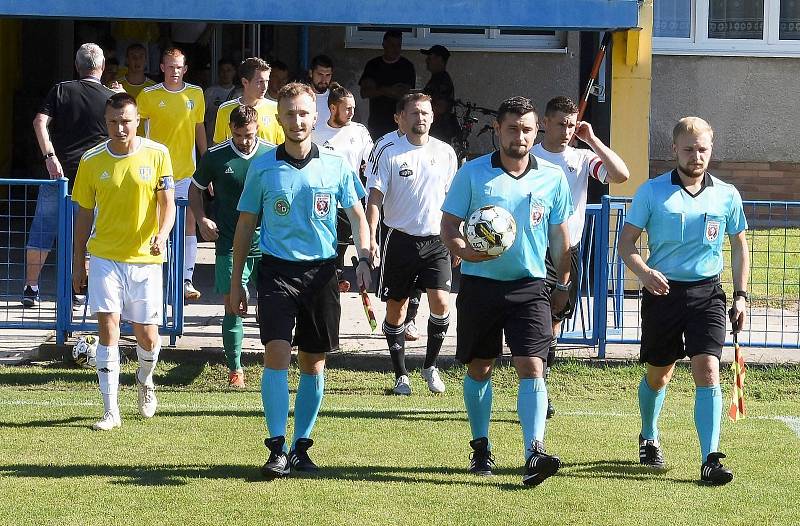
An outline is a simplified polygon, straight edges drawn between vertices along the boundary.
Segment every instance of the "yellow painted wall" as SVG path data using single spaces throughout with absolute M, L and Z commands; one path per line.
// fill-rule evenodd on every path
M 641 29 L 614 33 L 612 49 L 611 118 L 610 140 L 612 149 L 623 158 L 630 170 L 631 176 L 627 183 L 609 186 L 613 195 L 632 196 L 641 183 L 649 178 L 649 141 L 652 51 L 653 0 L 645 0 L 640 7 L 639 21 Z
M 0 19 L 0 178 L 8 175 L 10 168 L 12 150 L 13 102 L 14 93 L 21 81 L 19 60 L 20 56 L 21 21 Z

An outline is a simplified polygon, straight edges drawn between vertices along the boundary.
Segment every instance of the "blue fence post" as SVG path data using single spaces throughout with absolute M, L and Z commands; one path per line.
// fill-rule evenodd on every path
M 608 322 L 607 318 L 609 259 L 608 261 L 609 247 L 610 207 L 610 196 L 603 196 L 601 202 L 601 209 L 599 218 L 598 237 L 596 244 L 595 271 L 595 288 L 596 292 L 595 305 L 594 329 L 596 332 L 598 344 L 598 358 L 604 359 L 606 354 L 607 328 Z
M 61 346 L 65 343 L 72 303 L 71 298 L 71 286 L 72 240 L 71 201 L 68 193 L 68 179 L 62 178 L 57 181 L 59 198 L 58 215 L 58 223 L 60 230 L 57 234 L 57 252 L 58 260 L 57 264 L 56 327 L 56 343 Z

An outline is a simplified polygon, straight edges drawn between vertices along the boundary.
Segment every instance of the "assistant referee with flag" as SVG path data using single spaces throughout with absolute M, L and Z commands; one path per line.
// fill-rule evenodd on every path
M 688 356 L 696 388 L 694 418 L 701 449 L 701 482 L 717 485 L 725 484 L 733 480 L 733 473 L 719 462 L 725 455 L 719 451 L 722 399 L 719 377 L 719 363 L 725 339 L 726 296 L 720 284 L 720 274 L 723 269 L 723 233 L 730 238 L 734 299 L 730 315 L 734 332 L 740 331 L 745 321 L 749 267 L 749 255 L 745 232 L 747 225 L 740 195 L 736 188 L 706 173 L 712 152 L 713 130 L 707 122 L 697 117 L 685 117 L 673 129 L 673 150 L 677 163 L 676 168 L 644 183 L 633 198 L 619 242 L 619 251 L 626 264 L 643 283 L 641 310 L 642 328 L 640 361 L 647 363 L 647 372 L 640 384 L 638 393 L 642 425 L 639 441 L 640 463 L 663 470 L 665 463 L 660 443 L 657 422 L 676 361 Z M 650 255 L 646 263 L 635 246 L 643 230 L 647 230 Z

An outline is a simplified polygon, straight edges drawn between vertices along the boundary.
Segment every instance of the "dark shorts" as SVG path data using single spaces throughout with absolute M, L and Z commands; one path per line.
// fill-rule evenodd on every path
M 504 332 L 512 356 L 538 357 L 545 361 L 552 338 L 552 329 L 549 298 L 544 280 L 531 278 L 511 281 L 500 281 L 462 274 L 459 294 L 456 301 L 457 315 L 457 340 L 456 357 L 462 364 L 468 364 L 474 359 L 494 359 L 502 354 L 502 337 Z
M 274 340 L 283 340 L 291 342 L 304 352 L 313 353 L 323 353 L 337 349 L 339 345 L 339 328 L 341 309 L 336 271 L 335 260 L 327 260 L 320 262 L 290 262 L 262 254 L 258 270 L 258 296 L 260 334 L 262 343 L 266 344 Z
M 352 244 L 353 240 L 352 235 L 352 228 L 348 217 L 344 209 L 340 208 L 337 208 L 337 245 L 347 245 Z
M 579 289 L 580 284 L 578 278 L 580 262 L 580 246 L 577 245 L 569 249 L 571 258 L 570 275 L 571 285 L 568 294 L 568 300 L 566 305 L 562 311 L 558 313 L 552 313 L 552 321 L 561 321 L 571 318 L 576 307 Z M 556 269 L 553 263 L 548 249 L 545 260 L 546 270 L 546 280 L 548 292 L 552 293 L 557 282 Z
M 640 361 L 659 367 L 667 366 L 687 356 L 691 357 L 701 354 L 709 354 L 720 358 L 725 339 L 726 323 L 726 296 L 720 284 L 717 277 L 694 283 L 669 281 L 670 291 L 667 296 L 656 296 L 643 289 L 641 308 L 642 328 Z
M 415 289 L 433 289 L 449 291 L 452 283 L 452 274 L 450 254 L 438 235 L 428 236 L 413 236 L 391 228 L 386 233 L 381 258 L 381 269 L 378 293 L 381 300 L 403 300 L 413 295 Z

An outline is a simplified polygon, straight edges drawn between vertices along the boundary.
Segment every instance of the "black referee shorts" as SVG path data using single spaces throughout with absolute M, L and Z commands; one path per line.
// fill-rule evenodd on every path
M 641 308 L 642 328 L 640 362 L 645 362 L 651 365 L 661 367 L 670 365 L 686 356 L 691 357 L 701 354 L 710 354 L 720 359 L 725 340 L 726 320 L 726 296 L 717 277 L 693 283 L 669 281 L 669 293 L 665 296 L 656 296 L 643 289 Z
M 438 235 L 424 236 L 414 236 L 389 227 L 386 234 L 381 257 L 381 270 L 378 294 L 383 302 L 389 299 L 401 301 L 411 296 L 415 289 L 433 289 L 449 291 L 452 283 L 452 274 L 450 253 Z
M 552 329 L 549 300 L 544 279 L 529 278 L 511 281 L 501 281 L 462 274 L 459 294 L 456 301 L 457 313 L 457 340 L 456 357 L 462 364 L 468 364 L 474 359 L 494 359 L 502 354 L 502 337 L 504 332 L 512 356 L 538 357 L 545 361 L 552 338 Z
M 567 303 L 562 311 L 558 313 L 552 313 L 552 321 L 558 322 L 571 318 L 576 307 L 580 283 L 578 281 L 580 249 L 579 245 L 569 248 L 569 253 L 571 262 L 570 271 L 570 278 L 571 284 L 568 293 L 568 299 Z M 554 290 L 557 282 L 556 269 L 551 258 L 549 248 L 545 257 L 546 274 L 546 280 L 548 291 L 551 295 Z
M 335 259 L 313 262 L 291 262 L 263 254 L 259 265 L 258 294 L 260 338 L 264 344 L 274 340 L 283 340 L 291 342 L 304 352 L 313 353 L 323 353 L 339 348 L 339 327 L 341 310 Z

